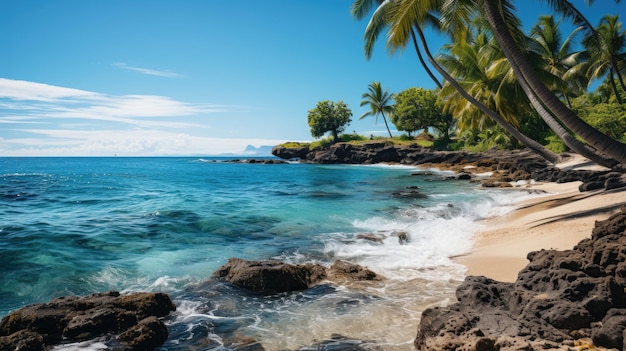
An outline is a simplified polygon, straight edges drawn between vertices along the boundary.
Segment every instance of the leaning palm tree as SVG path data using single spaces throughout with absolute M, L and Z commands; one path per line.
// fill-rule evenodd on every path
M 364 37 L 365 44 L 364 49 L 366 58 L 369 60 L 372 55 L 375 42 L 384 29 L 388 26 L 389 22 L 388 14 L 387 10 L 390 6 L 385 6 L 390 2 L 381 0 L 355 0 L 351 8 L 351 13 L 356 19 L 361 20 L 365 18 L 373 7 L 378 6 L 377 10 L 378 16 L 373 16 L 368 25 Z M 443 85 L 428 66 L 424 59 L 416 38 L 415 32 L 411 30 L 411 36 L 414 48 L 422 67 L 439 89 L 441 89 Z M 429 24 L 434 27 L 438 26 L 438 19 L 432 15 L 429 19 Z
M 484 0 L 480 1 L 470 0 L 385 0 L 396 4 L 396 10 L 392 18 L 388 38 L 388 46 L 403 47 L 408 40 L 410 31 L 414 27 L 423 42 L 423 33 L 416 24 L 421 24 L 427 11 L 439 11 L 445 28 L 449 28 L 455 37 L 460 37 L 467 29 L 463 24 L 463 16 L 469 13 L 482 11 L 488 22 L 499 44 L 511 65 L 512 69 L 528 97 L 536 109 L 545 108 L 548 114 L 541 114 L 543 118 L 552 118 L 552 114 L 573 132 L 599 151 L 613 158 L 622 164 L 626 164 L 626 145 L 602 133 L 582 120 L 566 106 L 544 85 L 535 69 L 530 63 L 520 46 L 525 43 L 525 36 L 510 32 L 511 28 L 519 28 L 518 20 L 512 14 L 512 0 Z M 585 23 L 587 28 L 592 28 L 584 17 L 568 0 L 551 0 L 550 4 L 558 11 L 576 19 L 579 23 Z
M 438 63 L 430 51 L 421 24 L 428 23 L 428 19 L 432 18 L 430 11 L 441 11 L 442 22 L 456 40 L 465 40 L 461 38 L 467 33 L 466 23 L 469 23 L 472 16 L 472 0 L 463 0 L 445 1 L 443 5 L 441 0 L 385 0 L 374 13 L 366 31 L 370 31 L 372 26 L 389 25 L 388 47 L 391 51 L 405 46 L 408 41 L 409 33 L 413 33 L 413 29 L 417 33 L 429 62 L 459 94 L 476 106 L 525 146 L 551 162 L 559 161 L 559 156 L 550 151 L 540 144 L 526 136 L 505 120 L 497 113 L 471 95 L 444 69 Z
M 393 103 L 392 105 L 393 96 L 387 90 L 383 91 L 380 82 L 373 82 L 368 87 L 368 92 L 362 94 L 363 101 L 361 102 L 360 106 L 369 105 L 370 110 L 361 115 L 359 119 L 362 119 L 368 116 L 376 116 L 376 124 L 378 120 L 378 115 L 381 115 L 391 139 L 393 137 L 389 128 L 385 113 L 390 114 L 393 110 Z
M 510 63 L 520 84 L 527 84 L 528 88 L 526 91 L 527 95 L 531 94 L 567 127 L 593 147 L 618 161 L 621 165 L 626 165 L 626 144 L 612 138 L 592 127 L 580 118 L 559 99 L 544 85 L 536 71 L 529 62 L 519 44 L 511 34 L 506 19 L 511 19 L 513 6 L 510 0 L 483 0 L 483 7 L 485 16 L 488 21 L 499 44 Z M 573 6 L 567 1 L 552 1 L 563 6 Z

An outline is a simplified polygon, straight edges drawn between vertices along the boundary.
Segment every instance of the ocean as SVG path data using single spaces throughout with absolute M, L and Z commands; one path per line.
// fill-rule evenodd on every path
M 473 234 L 482 229 L 478 220 L 507 213 L 518 200 L 535 195 L 522 191 L 485 189 L 474 183 L 454 179 L 449 172 L 391 165 L 339 165 L 234 163 L 222 158 L 177 157 L 147 158 L 117 157 L 72 157 L 24 158 L 0 158 L 0 317 L 27 304 L 45 302 L 55 297 L 109 291 L 161 291 L 170 294 L 178 309 L 165 319 L 170 336 L 161 350 L 227 350 L 239 340 L 257 340 L 268 350 L 297 350 L 337 335 L 364 341 L 364 348 L 391 350 L 411 350 L 421 312 L 427 307 L 454 303 L 454 290 L 464 278 L 465 268 L 450 260 L 471 250 Z M 213 272 L 231 257 L 257 260 L 274 258 L 291 263 L 320 263 L 328 266 L 338 258 L 365 266 L 386 278 L 379 283 L 321 284 L 306 291 L 267 296 L 246 292 L 211 278 Z M 55 350 L 106 349 L 104 343 L 97 341 L 57 346 Z M 374 234 L 384 238 L 383 243 L 362 239 L 361 234 Z M 408 243 L 400 243 L 394 232 L 407 232 Z M 397 194 L 417 191 L 426 196 L 401 196 Z

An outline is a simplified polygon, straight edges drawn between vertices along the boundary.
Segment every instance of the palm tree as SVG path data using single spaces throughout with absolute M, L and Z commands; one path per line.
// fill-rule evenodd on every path
M 595 36 L 589 35 L 582 41 L 590 55 L 588 74 L 590 81 L 605 77 L 607 82 L 610 84 L 618 102 L 623 104 L 615 82 L 616 77 L 620 83 L 623 90 L 626 90 L 626 86 L 619 66 L 621 62 L 622 66 L 626 64 L 626 30 L 621 29 L 621 22 L 618 21 L 618 16 L 613 16 L 607 15 L 602 18 L 599 25 L 596 29 L 597 36 L 599 40 L 595 40 Z
M 482 9 L 494 34 L 522 87 L 536 109 L 543 109 L 545 104 L 548 114 L 539 112 L 542 117 L 547 119 L 552 118 L 552 114 L 558 118 L 571 130 L 595 148 L 626 165 L 626 145 L 602 133 L 582 120 L 558 99 L 542 82 L 534 68 L 518 45 L 525 42 L 525 35 L 515 35 L 522 31 L 510 32 L 510 28 L 519 28 L 519 21 L 512 13 L 512 0 L 485 0 L 481 1 L 463 0 L 440 1 L 434 0 L 385 0 L 393 4 L 396 9 L 391 21 L 388 38 L 388 45 L 396 48 L 403 47 L 408 40 L 410 31 L 414 27 L 424 45 L 423 33 L 419 25 L 424 19 L 429 11 L 438 11 L 445 28 L 450 28 L 452 34 L 456 37 L 461 37 L 468 29 L 463 23 L 467 23 L 466 18 L 468 14 L 476 13 Z M 584 23 L 587 29 L 591 27 L 584 17 L 568 0 L 553 0 L 549 3 L 560 12 L 575 19 L 579 23 Z M 429 62 L 434 65 L 433 60 L 429 56 Z M 558 127 L 557 123 L 548 124 L 552 126 Z M 443 75 L 442 71 L 435 66 L 438 71 Z M 444 75 L 448 82 L 453 83 Z M 424 48 L 428 55 L 428 50 Z
M 540 56 L 543 65 L 542 70 L 547 73 L 547 84 L 553 91 L 558 92 L 571 109 L 570 97 L 581 96 L 584 91 L 587 84 L 587 80 L 581 72 L 584 65 L 582 60 L 585 52 L 581 51 L 572 52 L 572 39 L 583 29 L 582 25 L 576 28 L 563 40 L 562 35 L 559 29 L 560 23 L 555 21 L 553 15 L 539 17 L 538 23 L 533 26 L 530 31 L 530 51 Z
M 493 40 L 484 32 L 480 31 L 477 35 L 468 36 L 467 40 L 457 41 L 444 47 L 445 53 L 440 54 L 437 59 L 468 93 L 498 113 L 507 122 L 517 128 L 520 124 L 519 117 L 530 113 L 529 105 L 525 101 L 525 96 L 514 80 L 508 79 L 509 67 L 507 62 L 500 50 L 493 44 Z M 458 119 L 461 132 L 471 128 L 481 130 L 493 126 L 493 121 L 479 109 L 463 98 L 450 84 L 446 84 L 440 93 L 440 97 L 445 103 L 445 107 Z
M 362 101 L 359 106 L 370 105 L 370 110 L 361 115 L 359 119 L 362 119 L 368 116 L 375 115 L 377 123 L 379 113 L 382 117 L 391 139 L 392 137 L 385 114 L 385 113 L 389 114 L 393 112 L 393 107 L 392 103 L 393 97 L 387 90 L 383 91 L 380 82 L 373 82 L 368 87 L 368 92 L 362 94 L 363 101 Z
M 613 158 L 622 164 L 626 165 L 626 145 L 602 133 L 585 122 L 566 106 L 542 83 L 538 74 L 530 64 L 510 32 L 506 20 L 512 18 L 512 3 L 507 0 L 483 0 L 483 7 L 485 16 L 489 22 L 495 36 L 511 65 L 521 85 L 527 84 L 529 89 L 525 91 L 529 95 L 534 95 L 539 101 L 543 105 L 571 130 L 595 148 Z M 570 4 L 566 1 L 552 1 L 564 6 Z
M 371 58 L 375 42 L 380 34 L 387 26 L 389 22 L 389 16 L 387 11 L 389 2 L 381 0 L 355 0 L 351 8 L 351 13 L 356 19 L 361 20 L 367 16 L 372 8 L 377 5 L 377 15 L 373 16 L 368 24 L 364 37 L 365 45 L 365 55 L 368 60 Z M 442 84 L 425 62 L 423 56 L 416 39 L 415 33 L 412 29 L 411 34 L 413 45 L 419 60 L 423 68 L 440 90 L 442 88 Z M 430 24 L 436 28 L 438 20 L 433 16 L 430 20 Z
M 421 27 L 428 19 L 433 18 L 428 11 L 441 9 L 441 18 L 450 18 L 441 22 L 447 24 L 446 28 L 455 28 L 450 33 L 457 34 L 457 39 L 462 40 L 460 37 L 467 32 L 466 24 L 470 21 L 472 11 L 470 6 L 473 2 L 469 0 L 456 0 L 446 6 L 441 6 L 440 1 L 416 0 L 385 0 L 374 13 L 366 31 L 369 31 L 371 26 L 379 26 L 383 23 L 390 26 L 389 32 L 388 49 L 393 50 L 405 46 L 408 39 L 409 33 L 413 33 L 413 28 L 418 35 L 429 62 L 443 77 L 451 85 L 465 98 L 491 118 L 525 146 L 532 150 L 551 162 L 559 161 L 559 156 L 548 150 L 540 144 L 524 135 L 495 112 L 466 92 L 462 86 L 437 63 L 430 51 Z

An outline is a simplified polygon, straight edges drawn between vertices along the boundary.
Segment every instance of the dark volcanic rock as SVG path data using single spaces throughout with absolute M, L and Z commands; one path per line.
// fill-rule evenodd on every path
M 374 272 L 359 265 L 339 260 L 335 261 L 330 268 L 317 264 L 300 264 L 294 265 L 275 260 L 255 261 L 250 261 L 237 258 L 230 258 L 227 263 L 214 272 L 213 276 L 225 280 L 238 287 L 260 293 L 270 294 L 305 290 L 325 280 L 337 282 L 356 281 L 374 281 L 384 279 Z
M 602 222 L 597 222 L 591 238 L 581 241 L 574 249 L 565 251 L 545 250 L 528 253 L 529 264 L 521 270 L 515 283 L 502 283 L 483 277 L 468 277 L 457 289 L 457 303 L 444 308 L 432 308 L 423 312 L 414 346 L 419 350 L 504 350 L 566 349 L 574 346 L 574 340 L 582 338 L 592 338 L 595 345 L 608 348 L 623 349 L 626 322 L 626 207 L 619 212 Z
M 309 152 L 308 146 L 302 147 L 289 148 L 278 145 L 272 148 L 272 154 L 280 158 L 288 160 L 295 159 L 305 159 Z
M 117 339 L 121 344 L 121 349 L 130 350 L 151 350 L 163 344 L 168 335 L 166 327 L 157 317 L 163 317 L 176 309 L 168 295 L 161 293 L 136 293 L 123 296 L 116 292 L 94 294 L 84 297 L 62 297 L 46 303 L 27 306 L 4 317 L 0 323 L 0 349 L 40 349 L 38 345 L 49 345 L 90 339 L 105 335 L 122 333 Z M 5 344 L 14 346 L 6 348 Z
M 293 265 L 274 260 L 260 261 L 250 261 L 237 258 L 230 258 L 226 264 L 219 268 L 214 274 L 214 277 L 223 278 L 232 284 L 239 287 L 250 290 L 265 293 L 277 293 L 304 290 L 308 288 L 326 277 L 326 267 L 319 265 L 311 264 L 297 265 Z
M 356 281 L 371 280 L 380 280 L 383 278 L 371 270 L 366 268 L 359 265 L 344 261 L 340 260 L 336 260 L 333 264 L 328 271 L 328 275 L 332 276 L 332 280 L 345 279 Z

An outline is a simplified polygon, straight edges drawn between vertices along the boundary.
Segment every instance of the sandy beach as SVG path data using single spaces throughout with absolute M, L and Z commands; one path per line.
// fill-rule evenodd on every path
M 591 236 L 595 221 L 606 219 L 621 207 L 626 205 L 626 189 L 602 190 L 582 193 L 578 191 L 579 181 L 561 184 L 553 183 L 533 184 L 531 188 L 545 191 L 546 195 L 519 203 L 516 209 L 502 217 L 490 218 L 483 221 L 487 229 L 476 234 L 474 247 L 468 255 L 459 257 L 455 260 L 468 268 L 467 275 L 480 275 L 506 282 L 515 282 L 518 273 L 528 262 L 526 257 L 529 252 L 544 249 L 554 249 L 563 250 L 570 249 L 583 239 Z M 565 164 L 558 164 L 559 168 L 582 169 L 599 169 L 585 163 L 585 159 L 577 158 Z

